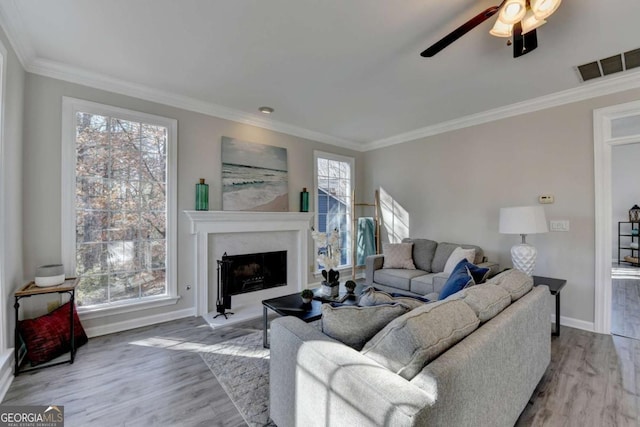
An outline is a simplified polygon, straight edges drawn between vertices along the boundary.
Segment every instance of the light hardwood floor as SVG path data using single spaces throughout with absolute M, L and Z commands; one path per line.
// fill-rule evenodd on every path
M 612 269 L 612 333 L 622 336 L 635 339 L 640 340 L 640 268 L 623 265 L 617 266 L 615 263 Z
M 78 356 L 74 365 L 63 365 L 20 375 L 14 381 L 2 404 L 64 404 L 67 426 L 240 426 L 245 424 L 232 402 L 197 353 L 198 346 L 220 342 L 261 329 L 261 319 L 233 327 L 211 330 L 199 317 L 181 320 L 92 339 L 78 351 Z M 518 426 L 639 426 L 640 358 L 640 341 L 619 337 L 601 335 L 564 327 L 560 337 L 552 337 L 552 362 L 520 418 Z

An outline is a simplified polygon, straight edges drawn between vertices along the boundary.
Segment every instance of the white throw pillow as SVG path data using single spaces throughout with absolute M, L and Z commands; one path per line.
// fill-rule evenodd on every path
M 451 274 L 455 267 L 461 260 L 466 259 L 468 262 L 473 263 L 475 256 L 475 248 L 468 249 L 464 249 L 458 246 L 451 254 L 446 263 L 444 269 L 444 273 Z
M 383 269 L 393 268 L 396 269 L 410 269 L 415 270 L 416 268 L 413 261 L 412 255 L 413 243 L 386 244 L 386 242 L 383 246 L 383 252 L 384 256 Z

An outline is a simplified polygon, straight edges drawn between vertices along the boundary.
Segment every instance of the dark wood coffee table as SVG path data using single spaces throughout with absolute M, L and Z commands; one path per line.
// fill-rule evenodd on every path
M 308 304 L 303 304 L 300 293 L 291 294 L 262 301 L 263 309 L 263 346 L 269 349 L 268 338 L 268 308 L 281 316 L 294 316 L 308 323 L 317 320 L 321 318 L 321 307 L 323 303 L 335 301 L 334 299 L 326 298 L 322 297 L 318 288 L 311 289 L 317 296 Z M 343 300 L 343 304 L 353 305 L 357 304 L 357 296 L 361 294 L 365 286 L 361 284 L 357 284 L 353 295 Z M 346 288 L 341 283 L 339 295 L 341 300 L 347 295 Z

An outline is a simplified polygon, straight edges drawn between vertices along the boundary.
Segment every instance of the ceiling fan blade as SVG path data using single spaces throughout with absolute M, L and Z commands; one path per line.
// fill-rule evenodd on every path
M 500 8 L 500 6 L 495 6 L 487 9 L 477 15 L 465 23 L 428 48 L 420 54 L 423 57 L 432 57 L 471 30 L 495 14 Z
M 519 23 L 514 24 L 513 31 L 513 57 L 517 58 L 530 52 L 536 49 L 538 46 L 536 28 L 527 33 L 523 35 L 522 32 L 522 27 L 520 21 Z

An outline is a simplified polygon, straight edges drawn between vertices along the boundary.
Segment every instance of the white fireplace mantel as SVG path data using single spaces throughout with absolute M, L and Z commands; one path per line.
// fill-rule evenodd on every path
M 283 212 L 222 211 L 184 211 L 190 222 L 190 230 L 194 238 L 195 247 L 196 315 L 203 316 L 208 313 L 209 285 L 208 281 L 209 275 L 209 234 L 276 232 L 296 232 L 296 240 L 295 277 L 287 278 L 296 282 L 300 288 L 306 281 L 306 272 L 308 261 L 308 237 L 313 213 Z

